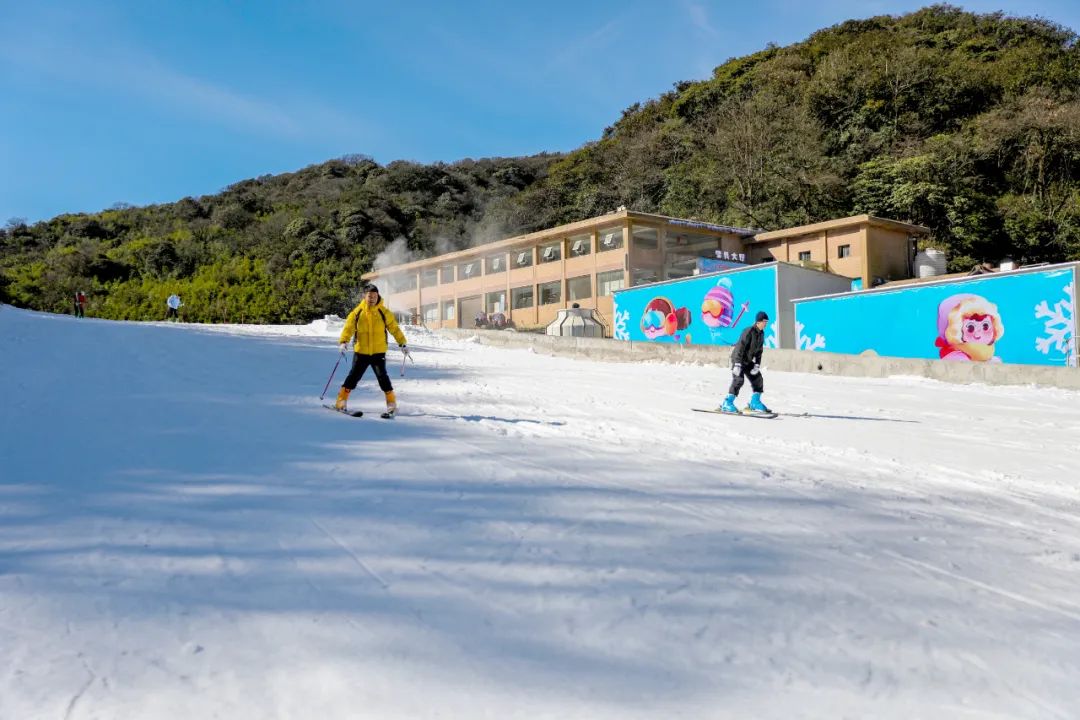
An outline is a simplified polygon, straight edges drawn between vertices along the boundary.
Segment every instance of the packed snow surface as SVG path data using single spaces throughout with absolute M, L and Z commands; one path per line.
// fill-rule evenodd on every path
M 592 362 L 498 349 L 405 327 L 415 358 L 402 375 L 396 348 L 388 356 L 402 415 L 380 421 L 383 398 L 369 373 L 349 403 L 370 413 L 356 420 L 322 409 L 319 396 L 338 357 L 335 327 L 198 326 L 80 320 L 0 308 L 0 718 L 178 718 L 784 718 L 1077 718 L 1080 707 L 1080 394 L 1054 389 L 952 385 L 911 378 L 872 380 L 765 372 L 766 401 L 777 410 L 810 415 L 761 420 L 689 412 L 718 404 L 729 378 L 718 366 Z M 330 386 L 329 402 L 344 375 L 344 362 Z

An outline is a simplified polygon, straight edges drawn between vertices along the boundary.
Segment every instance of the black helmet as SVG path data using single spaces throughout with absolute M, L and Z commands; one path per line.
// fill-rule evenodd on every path
M 372 284 L 365 285 L 364 291 L 365 293 L 370 292 L 374 292 L 378 293 L 379 291 L 376 285 Z

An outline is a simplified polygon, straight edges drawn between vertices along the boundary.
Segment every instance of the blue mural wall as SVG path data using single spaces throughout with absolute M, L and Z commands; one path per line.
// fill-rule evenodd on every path
M 1002 275 L 887 291 L 856 293 L 795 302 L 795 324 L 798 349 L 857 354 L 870 350 L 882 356 L 936 359 L 951 361 L 1064 365 L 1069 354 L 1075 355 L 1075 273 L 1073 264 L 1043 271 Z
M 743 329 L 753 324 L 756 313 L 762 309 L 770 315 L 770 323 L 766 331 L 766 347 L 778 347 L 777 265 L 771 264 L 746 269 L 652 284 L 619 291 L 614 294 L 614 339 L 674 343 L 730 345 L 736 342 Z

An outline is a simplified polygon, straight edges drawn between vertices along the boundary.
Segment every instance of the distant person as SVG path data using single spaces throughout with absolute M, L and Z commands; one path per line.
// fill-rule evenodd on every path
M 75 316 L 80 318 L 85 317 L 85 309 L 88 301 L 85 292 L 81 291 L 75 292 L 74 301 L 74 312 Z
M 764 346 L 764 331 L 768 323 L 769 317 L 764 311 L 759 311 L 756 315 L 754 324 L 744 330 L 731 352 L 732 372 L 732 381 L 727 395 L 720 409 L 726 413 L 740 414 L 739 410 L 734 403 L 747 376 L 750 380 L 753 392 L 747 411 L 754 413 L 771 413 L 770 409 L 762 403 L 763 381 L 760 367 Z
M 167 302 L 168 313 L 167 314 L 167 320 L 179 321 L 179 309 L 184 305 L 178 295 L 175 293 L 168 297 Z
M 364 299 L 348 315 L 339 339 L 341 352 L 346 352 L 350 340 L 356 339 L 353 345 L 353 361 L 351 369 L 338 393 L 334 408 L 347 413 L 347 401 L 350 394 L 356 387 L 368 367 L 372 368 L 381 389 L 385 394 L 387 410 L 382 417 L 392 417 L 396 411 L 396 397 L 386 367 L 387 333 L 393 335 L 403 353 L 409 355 L 406 340 L 393 315 L 386 307 L 375 285 L 368 285 L 365 289 Z
M 475 327 L 481 328 L 487 326 L 488 320 L 486 313 L 482 311 L 478 311 L 474 319 Z

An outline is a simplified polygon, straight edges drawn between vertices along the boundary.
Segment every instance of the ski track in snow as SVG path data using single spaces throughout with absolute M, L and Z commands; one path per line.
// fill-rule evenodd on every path
M 336 357 L 336 336 L 322 327 L 202 326 L 84 320 L 4 309 L 0 321 L 0 719 L 122 717 L 437 718 L 1076 718 L 1080 669 L 1080 393 L 1049 389 L 950 385 L 908 376 L 877 380 L 765 372 L 767 399 L 778 410 L 809 415 L 755 421 L 689 412 L 719 402 L 728 380 L 723 368 L 693 364 L 601 363 L 497 349 L 405 327 L 417 360 L 399 378 L 400 358 L 390 353 L 401 412 L 393 421 L 347 418 L 321 409 L 318 397 Z M 349 401 L 367 414 L 383 402 L 369 374 Z

